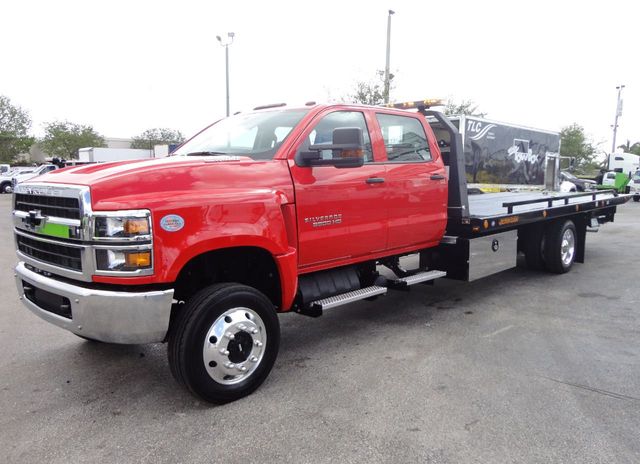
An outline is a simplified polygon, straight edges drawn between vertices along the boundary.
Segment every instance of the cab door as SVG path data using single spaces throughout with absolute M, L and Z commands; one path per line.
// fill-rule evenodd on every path
M 404 115 L 376 112 L 376 119 L 381 131 L 387 157 L 386 164 L 387 173 L 389 220 L 388 249 L 394 249 L 420 246 L 431 246 L 440 241 L 445 230 L 447 219 L 447 200 L 448 188 L 446 172 L 432 133 L 429 129 L 432 138 L 428 138 L 421 118 L 417 115 Z
M 385 182 L 386 168 L 384 164 L 375 164 L 369 131 L 363 111 L 335 110 L 321 113 L 304 132 L 300 142 L 289 158 L 290 169 L 294 183 L 297 215 L 299 267 L 317 269 L 352 260 L 384 250 L 386 246 L 387 235 L 385 197 L 388 190 Z M 365 147 L 364 152 L 365 161 L 363 166 L 352 168 L 337 168 L 333 166 L 299 167 L 294 160 L 295 152 L 308 150 L 309 145 L 332 144 L 333 130 L 341 127 L 358 127 L 362 129 Z M 321 155 L 326 159 L 334 155 L 331 150 L 324 150 Z

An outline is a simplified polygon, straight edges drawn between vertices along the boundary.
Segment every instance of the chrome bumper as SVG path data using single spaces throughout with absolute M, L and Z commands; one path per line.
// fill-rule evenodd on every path
M 159 342 L 164 340 L 168 329 L 174 290 L 153 291 L 140 293 L 94 290 L 78 286 L 52 279 L 31 271 L 25 267 L 25 263 L 21 262 L 15 267 L 16 283 L 19 296 L 28 309 L 41 318 L 53 324 L 85 337 L 111 343 L 132 344 Z M 63 317 L 41 308 L 25 296 L 23 281 L 34 287 L 69 299 L 71 307 L 72 319 Z

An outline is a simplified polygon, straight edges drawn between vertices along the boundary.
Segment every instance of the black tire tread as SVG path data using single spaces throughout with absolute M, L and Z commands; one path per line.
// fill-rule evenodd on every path
M 561 259 L 561 246 L 562 236 L 565 230 L 569 227 L 573 228 L 574 238 L 577 242 L 577 230 L 573 221 L 569 220 L 553 222 L 547 229 L 545 237 L 545 264 L 548 271 L 553 273 L 560 274 L 566 273 L 571 269 L 573 262 L 565 268 Z

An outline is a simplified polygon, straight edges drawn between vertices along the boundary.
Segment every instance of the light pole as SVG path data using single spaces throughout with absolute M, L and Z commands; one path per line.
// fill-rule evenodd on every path
M 614 123 L 613 128 L 613 136 L 612 149 L 611 154 L 615 153 L 616 147 L 616 137 L 617 133 L 618 121 L 619 116 L 621 116 L 622 112 L 622 104 L 621 93 L 623 88 L 625 88 L 625 85 L 620 85 L 615 88 L 618 90 L 617 99 L 616 111 Z
M 386 51 L 386 63 L 385 70 L 384 89 L 384 93 L 385 103 L 389 104 L 390 82 L 390 49 L 391 27 L 391 16 L 396 12 L 392 10 L 388 10 L 387 34 Z
M 229 93 L 229 50 L 228 52 L 229 47 L 232 43 L 235 35 L 233 32 L 229 32 L 225 41 L 222 40 L 221 36 L 216 36 L 216 37 L 222 47 L 223 46 L 225 49 L 225 61 L 226 83 L 226 114 L 227 118 L 230 114 Z

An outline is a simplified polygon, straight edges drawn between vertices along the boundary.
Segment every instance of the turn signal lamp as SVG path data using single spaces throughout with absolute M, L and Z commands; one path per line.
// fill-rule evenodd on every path
M 142 252 L 136 252 L 132 253 L 130 252 L 125 254 L 125 259 L 126 267 L 131 269 L 146 268 L 150 267 L 151 263 L 151 251 L 144 251 Z

